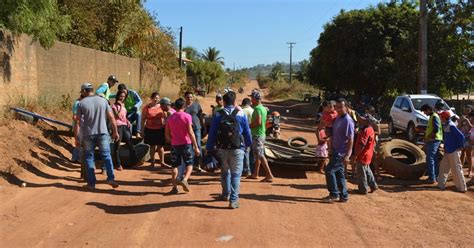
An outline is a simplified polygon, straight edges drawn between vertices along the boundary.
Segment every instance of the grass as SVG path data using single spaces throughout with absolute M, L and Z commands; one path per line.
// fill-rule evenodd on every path
M 268 84 L 269 86 L 268 97 L 272 99 L 279 99 L 283 100 L 288 99 L 303 99 L 305 94 L 309 94 L 314 95 L 319 93 L 319 90 L 313 86 L 305 83 L 300 82 L 296 80 L 292 80 L 292 83 L 290 84 L 284 80 L 273 82 Z

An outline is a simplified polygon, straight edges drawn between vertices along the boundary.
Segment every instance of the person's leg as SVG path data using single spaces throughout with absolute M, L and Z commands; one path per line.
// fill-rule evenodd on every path
M 474 171 L 472 159 L 472 147 L 470 146 L 469 145 L 466 149 L 466 157 L 468 164 L 468 177 L 472 177 L 472 174 Z M 464 164 L 463 162 L 462 165 Z
M 242 172 L 243 168 L 243 164 L 244 150 L 240 149 L 235 149 L 237 150 L 228 150 L 231 179 L 230 197 L 231 207 L 235 208 L 239 206 L 234 204 L 238 204 L 238 203 L 240 188 L 240 179 Z
M 85 175 L 86 177 L 87 185 L 91 187 L 95 187 L 96 179 L 95 174 L 94 153 L 95 144 L 94 140 L 92 136 L 88 136 L 90 137 L 85 137 L 83 141 L 83 152 L 84 156 L 83 163 L 86 170 L 86 174 Z
M 119 185 L 114 181 L 115 179 L 110 149 L 110 136 L 107 134 L 97 135 L 97 142 L 99 147 L 99 151 L 106 171 L 107 173 L 107 182 L 112 186 L 115 188 Z
M 356 165 L 358 173 L 357 172 L 358 189 L 359 193 L 363 194 L 367 194 L 369 190 L 368 184 L 367 181 L 367 176 L 365 167 L 362 163 L 358 162 L 357 161 Z
M 218 152 L 219 159 L 221 164 L 221 182 L 222 192 L 221 197 L 222 199 L 226 199 L 230 196 L 231 190 L 231 176 L 229 167 L 230 165 L 230 160 L 227 151 L 223 149 L 219 149 Z
M 124 128 L 123 132 L 122 141 L 124 141 L 126 143 L 127 149 L 128 147 L 130 157 L 129 158 L 129 166 L 133 166 L 134 165 L 138 162 L 137 160 L 136 151 L 133 144 L 132 139 L 132 135 L 129 129 L 128 128 Z
M 467 186 L 464 178 L 463 171 L 463 166 L 460 160 L 460 152 L 453 152 L 450 159 L 451 164 L 451 168 L 453 173 L 453 180 L 455 184 L 458 191 L 462 192 L 466 192 L 467 190 Z
M 441 154 L 439 150 L 440 144 L 441 146 L 441 141 L 436 141 L 434 145 L 435 154 L 434 157 L 434 169 L 435 175 L 434 179 L 436 180 L 436 179 L 439 174 L 439 165 Z
M 370 166 L 367 166 L 365 174 L 367 175 L 367 179 L 368 185 L 369 186 L 371 190 L 370 192 L 372 192 L 378 189 L 378 185 L 377 184 L 374 175 Z
M 445 189 L 445 185 L 447 181 L 450 170 L 449 160 L 449 154 L 445 153 L 444 157 L 443 158 L 440 163 L 440 169 L 438 177 L 437 176 L 438 187 L 442 189 Z
M 340 156 L 335 152 L 334 151 L 329 162 L 325 169 L 325 171 L 326 185 L 329 192 L 330 196 L 335 197 L 339 197 L 339 191 L 337 185 L 335 173 L 338 168 L 337 167 L 340 160 L 342 160 L 342 157 Z
M 244 153 L 243 163 L 243 167 L 242 174 L 244 176 L 248 176 L 250 173 L 250 166 L 249 155 L 249 151 L 247 148 Z
M 250 148 L 249 153 L 249 165 L 250 171 L 249 171 L 251 175 L 254 173 L 255 167 L 255 162 L 254 155 L 252 149 L 253 148 Z
M 267 160 L 265 156 L 265 152 L 264 147 L 265 137 L 258 137 L 257 140 L 257 150 L 258 160 L 260 160 L 260 162 L 266 173 L 266 175 L 264 181 L 269 181 L 273 180 L 274 177 L 270 168 Z
M 193 129 L 195 136 L 199 151 L 203 152 L 202 151 L 202 149 L 201 142 L 202 142 L 201 137 L 201 129 Z M 200 165 L 200 156 L 194 156 L 194 166 L 197 170 L 198 169 L 200 168 L 199 163 Z
M 163 146 L 158 145 L 157 147 L 157 151 L 160 159 L 160 165 L 162 166 L 166 166 L 164 159 L 165 155 L 164 154 L 164 150 Z
M 154 167 L 155 163 L 155 159 L 156 147 L 158 146 L 154 145 L 150 145 L 150 149 L 149 153 L 150 157 L 150 164 L 151 162 L 150 166 L 153 167 Z
M 347 201 L 349 197 L 346 184 L 346 180 L 344 170 L 344 165 L 341 159 L 338 165 L 337 166 L 335 173 L 335 177 L 336 179 L 337 185 L 340 191 L 340 195 L 339 196 L 341 200 Z
M 193 169 L 193 164 L 194 158 L 192 145 L 190 144 L 184 146 L 180 148 L 180 155 L 182 158 L 183 163 L 187 166 L 185 170 L 183 179 L 178 181 L 178 184 L 180 184 L 186 192 L 190 192 L 188 182 Z
M 251 151 L 253 156 L 254 164 L 254 169 L 251 176 L 248 178 L 254 179 L 258 179 L 260 167 L 260 161 L 258 153 L 258 148 L 257 139 L 255 136 L 253 139 L 252 145 L 252 149 Z
M 118 126 L 119 140 L 115 142 L 114 143 L 114 147 L 112 155 L 113 161 L 114 166 L 119 170 L 122 170 L 122 166 L 120 158 L 120 155 L 121 141 L 124 140 L 124 127 L 127 128 L 124 126 Z
M 427 141 L 425 146 L 426 158 L 426 167 L 428 178 L 428 180 L 433 181 L 435 181 L 436 176 L 435 175 L 435 166 L 436 154 L 437 150 L 436 147 L 437 147 L 435 141 Z

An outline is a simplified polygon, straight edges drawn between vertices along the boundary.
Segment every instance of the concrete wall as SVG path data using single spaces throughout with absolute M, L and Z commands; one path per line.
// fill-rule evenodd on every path
M 95 50 L 57 41 L 54 46 L 47 50 L 41 47 L 38 42 L 32 41 L 31 37 L 24 35 L 15 36 L 5 30 L 0 30 L 0 105 L 17 103 L 19 97 L 27 97 L 32 100 L 45 99 L 52 101 L 60 99 L 65 95 L 69 95 L 74 100 L 79 94 L 80 85 L 85 82 L 90 82 L 96 87 L 105 81 L 109 75 L 116 75 L 120 82 L 135 90 L 148 92 L 161 90 L 163 96 L 176 97 L 179 91 L 179 83 L 173 82 L 159 73 L 155 66 L 147 62 L 115 54 Z

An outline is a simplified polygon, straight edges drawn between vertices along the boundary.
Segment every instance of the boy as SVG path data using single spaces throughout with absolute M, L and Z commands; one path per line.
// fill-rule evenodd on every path
M 355 161 L 356 165 L 358 184 L 358 189 L 361 194 L 367 194 L 368 192 L 372 193 L 378 189 L 374 176 L 371 170 L 370 165 L 374 153 L 375 139 L 375 132 L 368 119 L 363 117 L 359 117 L 358 122 L 359 120 L 360 128 L 358 134 L 356 138 L 355 149 L 355 154 L 352 161 Z

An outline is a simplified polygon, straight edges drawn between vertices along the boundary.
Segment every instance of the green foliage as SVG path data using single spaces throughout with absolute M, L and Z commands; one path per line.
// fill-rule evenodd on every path
M 416 92 L 418 73 L 418 57 L 419 13 L 416 6 L 406 1 L 391 1 L 390 3 L 382 4 L 362 10 L 343 11 L 327 24 L 318 41 L 318 46 L 312 50 L 309 67 L 306 74 L 309 81 L 320 86 L 324 89 L 332 91 L 344 90 L 353 91 L 357 94 L 365 93 L 376 96 L 380 96 L 387 91 L 398 91 L 408 93 Z M 457 87 L 464 91 L 468 85 L 472 83 L 472 72 L 469 66 L 469 61 L 473 61 L 473 49 L 469 42 L 469 32 L 473 27 L 468 25 L 472 22 L 472 6 L 465 1 L 460 1 L 456 4 L 442 1 L 438 4 L 429 5 L 428 41 L 428 78 L 429 92 L 440 94 L 443 88 L 451 92 Z
M 220 64 L 220 65 L 224 65 L 224 58 L 219 56 L 220 52 L 219 50 L 218 50 L 214 47 L 208 47 L 203 53 L 201 56 L 202 59 L 211 62 L 216 62 Z
M 276 81 L 280 81 L 282 78 L 283 69 L 283 65 L 280 63 L 276 63 L 269 75 L 272 80 Z
M 317 94 L 318 90 L 313 86 L 309 84 L 301 82 L 297 80 L 292 80 L 291 84 L 284 80 L 280 80 L 276 81 L 273 81 L 270 85 L 268 93 L 268 97 L 272 99 L 281 99 L 279 100 L 288 99 L 303 99 L 304 95 L 308 93 L 313 95 Z
M 38 40 L 43 47 L 50 48 L 59 37 L 67 33 L 70 29 L 70 17 L 60 13 L 56 0 L 2 0 L 0 3 L 0 28 L 5 28 L 15 33 L 25 33 L 33 36 L 34 39 Z
M 222 67 L 219 63 L 202 60 L 197 60 L 192 63 L 188 66 L 189 70 L 189 73 L 193 76 L 197 78 L 199 84 L 206 85 L 207 93 L 218 88 L 224 84 L 225 80 L 225 73 Z
M 184 51 L 186 52 L 186 58 L 190 60 L 194 61 L 198 59 L 199 55 L 197 51 L 194 47 L 188 46 L 186 47 L 184 47 L 183 50 Z

